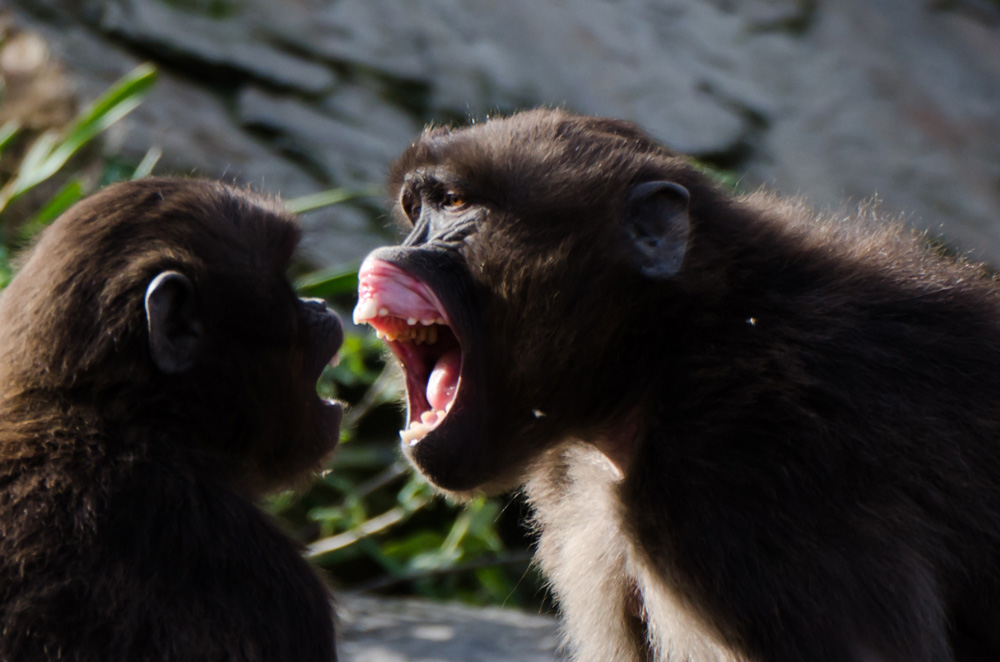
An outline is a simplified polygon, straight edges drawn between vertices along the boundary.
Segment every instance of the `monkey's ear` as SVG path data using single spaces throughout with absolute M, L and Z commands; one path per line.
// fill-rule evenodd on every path
M 169 374 L 184 372 L 194 365 L 202 348 L 204 331 L 194 286 L 187 277 L 177 271 L 166 271 L 156 276 L 146 289 L 145 304 L 150 351 L 153 361 L 162 372 Z
M 690 195 L 687 189 L 676 183 L 665 181 L 654 181 L 636 185 L 627 196 L 624 227 L 629 243 L 628 247 L 634 263 L 643 275 L 651 279 L 662 280 L 672 277 L 680 270 L 686 252 L 689 229 L 689 217 L 688 212 Z

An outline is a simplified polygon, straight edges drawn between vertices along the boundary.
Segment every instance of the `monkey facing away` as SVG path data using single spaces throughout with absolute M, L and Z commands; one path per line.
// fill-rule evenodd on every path
M 362 265 L 356 320 L 373 324 L 404 367 L 409 413 L 402 448 L 416 468 L 441 489 L 457 495 L 524 485 L 540 532 L 538 557 L 563 611 L 569 648 L 577 661 L 706 660 L 903 662 L 1000 659 L 1000 287 L 979 267 L 933 254 L 913 232 L 868 218 L 820 219 L 804 207 L 762 194 L 731 198 L 683 160 L 625 122 L 538 110 L 459 129 L 430 129 L 396 162 L 391 179 L 399 217 L 412 227 L 403 245 L 375 250 Z
M 299 300 L 284 275 L 300 232 L 276 202 L 214 182 L 159 178 L 112 186 L 73 207 L 43 234 L 24 266 L 0 298 L 0 661 L 330 661 L 335 659 L 332 617 L 327 590 L 293 545 L 253 503 L 257 495 L 304 476 L 335 448 L 342 415 L 341 405 L 318 398 L 315 382 L 342 342 L 341 321 L 320 302 Z

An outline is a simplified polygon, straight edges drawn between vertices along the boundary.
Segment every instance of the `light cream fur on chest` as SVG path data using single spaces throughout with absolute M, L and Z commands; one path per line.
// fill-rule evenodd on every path
M 562 613 L 567 647 L 576 662 L 646 662 L 646 658 L 634 629 L 630 627 L 629 600 L 633 585 L 638 587 L 646 611 L 648 626 L 654 649 L 654 660 L 677 662 L 735 662 L 736 658 L 709 633 L 707 629 L 649 569 L 649 564 L 623 527 L 623 507 L 617 493 L 622 476 L 600 451 L 579 442 L 554 451 L 537 467 L 525 490 L 535 510 L 534 522 L 542 531 L 536 558 L 552 586 Z

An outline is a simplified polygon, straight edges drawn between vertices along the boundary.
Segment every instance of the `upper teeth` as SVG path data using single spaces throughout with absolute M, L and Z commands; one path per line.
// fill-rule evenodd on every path
M 377 317 L 385 317 L 390 316 L 390 310 L 384 306 L 380 307 L 374 298 L 368 298 L 359 300 L 353 312 L 353 322 L 358 325 L 368 322 Z M 405 320 L 408 326 L 415 326 L 419 324 L 423 326 L 431 326 L 436 324 L 445 325 L 446 323 L 443 317 L 438 316 L 433 318 L 423 318 L 409 317 Z
M 437 342 L 438 336 L 438 331 L 437 327 L 433 326 L 418 327 L 414 326 L 410 326 L 397 332 L 390 331 L 384 332 L 376 329 L 376 334 L 378 338 L 391 342 L 398 340 L 407 340 L 419 344 L 425 343 L 432 344 Z

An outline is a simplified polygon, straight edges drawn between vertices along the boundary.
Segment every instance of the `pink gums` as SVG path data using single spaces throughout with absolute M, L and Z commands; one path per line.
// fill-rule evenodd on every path
M 386 308 L 392 316 L 401 318 L 432 319 L 440 317 L 447 319 L 442 308 L 430 288 L 401 269 L 387 262 L 370 258 L 363 263 L 359 272 L 359 301 L 363 302 L 369 299 L 375 299 L 379 308 Z M 368 322 L 378 321 L 372 318 Z

